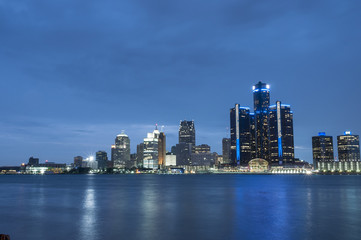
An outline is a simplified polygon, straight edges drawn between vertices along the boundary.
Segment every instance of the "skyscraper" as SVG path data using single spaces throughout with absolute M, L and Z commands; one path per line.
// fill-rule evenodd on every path
M 107 154 L 105 151 L 99 151 L 97 152 L 96 153 L 96 157 L 97 165 L 98 169 L 106 169 L 107 167 L 107 163 L 108 159 Z
M 334 161 L 333 140 L 332 136 L 326 136 L 325 132 L 321 132 L 316 136 L 312 137 L 312 141 L 313 159 L 314 168 L 317 170 L 331 170 L 332 166 L 332 164 Z
M 231 139 L 229 138 L 223 138 L 222 141 L 222 149 L 223 163 L 225 164 L 229 164 L 230 162 L 231 146 Z
M 160 133 L 159 130 L 155 129 L 152 133 L 148 133 L 146 138 L 144 138 L 143 162 L 143 167 L 145 168 L 154 169 L 158 169 L 159 153 L 159 137 Z
M 160 168 L 163 167 L 165 167 L 166 148 L 166 137 L 164 133 L 165 132 L 160 132 L 158 142 L 158 164 Z
M 179 142 L 176 146 L 176 151 L 177 165 L 191 165 L 191 153 L 194 152 L 194 147 L 196 142 L 195 137 L 195 128 L 194 121 L 187 121 L 185 120 L 180 122 L 179 131 Z
M 255 119 L 255 141 L 256 157 L 264 159 L 268 161 L 270 160 L 269 153 L 269 116 L 270 94 L 270 89 L 269 85 L 261 82 L 259 82 L 253 86 L 254 107 Z
M 144 147 L 144 143 L 141 143 L 137 145 L 137 152 L 136 163 L 137 167 L 143 167 L 143 163 Z
M 111 150 L 111 159 L 113 167 L 118 168 L 125 168 L 128 163 L 129 161 L 130 163 L 130 141 L 129 137 L 126 134 L 122 133 L 115 138 L 115 145 L 112 145 Z
M 185 120 L 180 122 L 179 131 L 179 143 L 189 143 L 193 145 L 191 146 L 195 146 L 196 142 L 195 135 L 195 130 L 194 121 L 187 121 Z
M 234 108 L 230 109 L 230 129 L 231 139 L 231 165 L 247 165 L 251 158 L 251 140 L 250 109 L 246 107 L 241 107 L 237 103 Z
M 356 162 L 360 162 L 360 150 L 359 139 L 359 135 L 352 135 L 351 132 L 347 131 L 343 135 L 337 136 L 338 155 L 341 170 L 349 170 L 353 171 L 357 169 Z
M 269 127 L 270 125 L 270 157 L 271 163 L 281 165 L 285 163 L 294 163 L 294 148 L 293 125 L 293 113 L 289 105 L 282 104 L 278 100 L 275 105 L 270 106 Z

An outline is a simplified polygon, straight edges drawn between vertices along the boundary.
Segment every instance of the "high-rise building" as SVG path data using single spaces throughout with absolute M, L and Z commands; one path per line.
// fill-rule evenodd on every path
M 234 108 L 230 109 L 230 118 L 231 152 L 231 165 L 247 165 L 251 158 L 251 131 L 250 109 L 247 107 L 241 107 L 237 103 Z
M 326 136 L 325 132 L 321 132 L 316 136 L 312 137 L 312 141 L 313 159 L 314 169 L 319 170 L 331 170 L 332 166 L 332 164 L 334 161 L 333 140 L 332 136 Z
M 144 147 L 144 143 L 141 143 L 137 145 L 137 154 L 136 163 L 137 167 L 143 167 L 143 163 Z
M 100 151 L 96 152 L 96 157 L 97 165 L 98 169 L 103 169 L 103 170 L 107 168 L 108 157 L 107 156 L 107 152 L 103 151 Z
M 75 157 L 74 158 L 74 167 L 82 167 L 82 165 L 83 157 L 81 156 L 77 156 Z
M 270 94 L 270 89 L 269 85 L 261 82 L 259 82 L 253 86 L 254 107 L 255 119 L 255 141 L 256 157 L 264 159 L 268 161 L 270 160 L 269 153 L 269 116 Z
M 175 149 L 177 161 L 177 165 L 181 165 L 182 166 L 187 165 L 191 165 L 191 153 L 194 152 L 194 147 L 196 142 L 195 135 L 195 130 L 194 121 L 187 121 L 185 120 L 180 122 L 179 131 L 179 143 L 177 144 Z
M 30 157 L 28 163 L 28 165 L 33 166 L 39 165 L 39 158 Z
M 270 106 L 269 124 L 270 128 L 270 157 L 271 163 L 280 165 L 294 162 L 294 148 L 293 125 L 293 113 L 291 110 L 290 105 L 281 104 L 278 100 L 275 105 Z
M 193 144 L 191 143 L 183 143 L 185 142 L 177 144 L 176 145 L 176 150 L 175 148 L 177 163 L 178 167 L 179 166 L 191 165 L 191 157 L 193 146 Z
M 143 162 L 143 168 L 154 169 L 158 169 L 159 155 L 159 138 L 160 134 L 159 130 L 155 129 L 152 133 L 148 133 L 146 138 L 144 138 Z
M 337 136 L 338 156 L 339 161 L 341 166 L 341 170 L 349 170 L 353 171 L 357 169 L 356 165 L 357 164 L 355 163 L 360 161 L 360 152 L 359 135 L 352 135 L 350 131 L 346 131 L 343 135 Z
M 194 121 L 187 121 L 185 120 L 180 122 L 179 131 L 179 143 L 189 143 L 193 145 L 191 146 L 195 146 L 196 142 L 195 135 L 195 130 Z
M 166 137 L 164 133 L 165 132 L 160 132 L 158 141 L 158 164 L 160 168 L 163 167 L 165 167 L 166 148 Z
M 230 138 L 223 138 L 222 141 L 222 158 L 223 156 L 222 162 L 225 164 L 229 164 L 230 162 L 231 140 Z
M 130 160 L 130 141 L 129 137 L 126 134 L 122 133 L 118 135 L 117 135 L 115 139 L 115 143 L 111 148 L 111 159 L 114 168 L 124 168 L 126 167 Z

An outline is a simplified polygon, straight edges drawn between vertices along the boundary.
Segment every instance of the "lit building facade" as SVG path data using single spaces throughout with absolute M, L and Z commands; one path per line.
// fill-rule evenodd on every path
M 270 162 L 269 145 L 269 117 L 270 95 L 270 89 L 269 85 L 261 82 L 259 82 L 253 86 L 254 109 L 255 119 L 255 143 L 256 157 L 264 159 Z
M 338 158 L 339 160 L 340 170 L 345 171 L 353 171 L 360 170 L 357 168 L 359 168 L 357 163 L 360 162 L 360 154 L 359 135 L 352 135 L 351 132 L 347 131 L 343 135 L 337 136 Z
M 222 163 L 224 164 L 228 164 L 230 163 L 231 147 L 231 139 L 229 138 L 223 138 L 222 141 Z
M 159 138 L 160 134 L 159 130 L 155 129 L 152 133 L 148 133 L 146 138 L 144 138 L 143 160 L 143 166 L 144 168 L 153 169 L 158 169 L 159 155 Z
M 114 168 L 125 168 L 130 161 L 130 141 L 129 137 L 126 134 L 122 133 L 118 135 L 117 135 L 115 140 L 115 144 L 111 146 L 111 158 L 112 164 Z
M 293 113 L 291 110 L 290 105 L 281 104 L 278 100 L 275 105 L 270 106 L 269 111 L 270 141 L 270 157 L 271 163 L 281 165 L 294 162 L 294 146 L 293 123 Z
M 96 153 L 96 158 L 98 169 L 103 169 L 103 170 L 107 168 L 107 164 L 108 160 L 107 153 L 104 151 L 99 151 L 97 152 Z
M 166 148 L 166 137 L 164 133 L 165 132 L 160 132 L 158 142 L 158 163 L 159 167 L 165 167 Z
M 230 145 L 231 143 L 230 150 L 230 161 L 231 165 L 238 166 L 243 165 L 247 165 L 251 158 L 252 157 L 251 152 L 252 151 L 251 146 L 251 140 L 250 109 L 247 107 L 242 107 L 237 103 L 234 108 L 230 109 Z
M 332 167 L 334 160 L 333 140 L 332 136 L 326 136 L 325 132 L 321 132 L 316 136 L 312 137 L 313 162 L 315 170 L 326 171 L 332 170 Z
M 179 143 L 189 143 L 193 145 L 191 146 L 195 146 L 196 142 L 195 135 L 195 128 L 194 121 L 187 121 L 185 120 L 180 122 L 179 131 Z

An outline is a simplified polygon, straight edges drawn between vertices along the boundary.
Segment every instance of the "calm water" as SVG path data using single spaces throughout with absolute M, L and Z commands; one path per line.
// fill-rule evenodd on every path
M 361 176 L 294 176 L 228 175 L 73 175 L 33 176 L 19 176 L 1 175 L 0 180 L 0 232 L 10 234 L 12 240 L 47 239 L 159 239 L 361 239 Z

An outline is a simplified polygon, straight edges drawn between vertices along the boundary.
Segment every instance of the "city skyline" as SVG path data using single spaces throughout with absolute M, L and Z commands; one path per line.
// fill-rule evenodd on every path
M 55 3 L 43 2 L 9 1 L 0 3 L 2 22 L 0 29 L 2 47 L 0 57 L 2 69 L 0 86 L 4 90 L 1 96 L 0 141 L 2 156 L 0 165 L 16 165 L 27 160 L 31 156 L 55 162 L 71 162 L 74 156 L 84 156 L 104 149 L 110 157 L 110 145 L 114 143 L 114 137 L 124 129 L 131 140 L 131 152 L 135 153 L 137 144 L 141 143 L 146 133 L 153 130 L 155 123 L 165 126 L 164 131 L 167 136 L 167 150 L 177 143 L 179 120 L 194 120 L 197 128 L 196 143 L 210 145 L 213 151 L 222 152 L 222 138 L 229 137 L 229 109 L 236 103 L 252 106 L 252 85 L 259 81 L 267 82 L 272 88 L 271 104 L 279 100 L 291 105 L 294 112 L 294 132 L 295 156 L 312 163 L 312 137 L 323 131 L 335 137 L 348 130 L 356 134 L 361 134 L 361 112 L 354 109 L 359 95 L 361 70 L 358 65 L 361 57 L 359 44 L 361 37 L 357 24 L 361 19 L 359 12 L 361 3 L 354 1 L 283 1 L 235 2 L 213 1 L 205 3 L 191 1 L 169 4 L 164 0 L 155 4 L 133 1 L 109 1 L 105 3 L 64 1 Z

